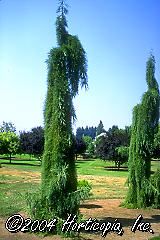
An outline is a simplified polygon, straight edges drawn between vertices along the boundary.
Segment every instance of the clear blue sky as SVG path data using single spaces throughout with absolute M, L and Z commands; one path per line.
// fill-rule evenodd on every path
M 68 0 L 69 8 L 68 20 L 69 32 L 78 36 L 86 51 L 88 60 L 88 73 L 89 89 L 86 93 L 83 89 L 74 101 L 76 110 L 77 118 L 76 126 L 97 126 L 101 119 L 106 130 L 113 125 L 117 125 L 122 128 L 126 125 L 131 124 L 132 114 L 132 110 L 135 104 L 139 102 L 143 93 L 146 89 L 145 74 L 146 62 L 152 48 L 156 61 L 156 78 L 160 84 L 160 33 L 159 29 L 160 17 L 160 0 Z M 56 38 L 55 25 L 57 4 L 58 0 L 0 0 L 0 97 L 0 123 L 3 121 L 12 121 L 19 130 L 28 130 L 32 128 L 43 124 L 43 109 L 47 86 L 47 70 L 45 61 L 51 47 L 56 47 Z

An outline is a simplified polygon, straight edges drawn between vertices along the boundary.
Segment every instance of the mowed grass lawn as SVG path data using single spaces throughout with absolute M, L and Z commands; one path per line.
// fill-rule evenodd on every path
M 41 169 L 40 162 L 33 160 L 29 161 L 29 159 L 19 160 L 13 160 L 11 165 L 8 160 L 0 159 L 0 162 L 2 166 L 0 169 L 0 216 L 3 217 L 9 216 L 18 212 L 27 210 L 26 197 L 27 192 L 30 194 L 38 189 L 40 182 L 40 175 Z M 88 159 L 84 160 L 80 159 L 76 161 L 77 174 L 79 180 L 85 179 L 92 185 L 92 189 L 90 198 L 93 199 L 115 199 L 124 198 L 127 190 L 127 186 L 125 183 L 127 179 L 128 174 L 127 169 L 117 171 L 108 169 L 106 168 L 110 166 L 114 166 L 114 162 L 105 162 L 99 159 Z M 152 164 L 152 170 L 156 170 L 159 165 L 159 162 L 155 161 Z

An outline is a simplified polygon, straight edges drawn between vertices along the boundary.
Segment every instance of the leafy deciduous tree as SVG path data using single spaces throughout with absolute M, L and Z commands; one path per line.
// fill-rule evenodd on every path
M 119 129 L 118 126 L 113 125 L 112 128 L 109 128 L 105 135 L 97 138 L 96 141 L 96 155 L 101 158 L 105 160 L 110 160 L 115 161 L 115 165 L 117 166 L 117 160 L 119 165 L 120 162 L 118 160 L 118 153 L 116 149 L 117 147 L 124 146 L 128 146 L 130 141 L 130 134 L 129 127 L 125 127 L 125 129 Z
M 116 165 L 118 168 L 119 169 L 122 164 L 127 162 L 128 161 L 129 151 L 129 147 L 125 146 L 121 146 L 116 148 L 117 154 L 117 158 L 115 160 Z
M 77 158 L 78 153 L 79 154 L 83 154 L 86 150 L 86 144 L 83 139 L 78 140 L 80 139 L 76 139 L 75 142 L 75 150 L 76 160 Z
M 23 153 L 32 154 L 36 156 L 37 157 L 41 157 L 43 153 L 44 147 L 44 129 L 41 126 L 33 128 L 32 127 L 31 131 L 25 132 L 26 131 L 20 132 L 20 144 L 21 152 Z
M 3 154 L 9 154 L 10 158 L 10 164 L 11 162 L 11 156 L 12 154 L 16 154 L 19 148 L 19 138 L 14 132 L 6 131 L 8 132 L 3 131 L 5 132 L 0 132 L 0 153 Z
M 88 136 L 84 136 L 83 139 L 86 145 L 86 149 L 87 151 L 90 156 L 93 156 L 94 152 L 94 144 L 92 138 Z

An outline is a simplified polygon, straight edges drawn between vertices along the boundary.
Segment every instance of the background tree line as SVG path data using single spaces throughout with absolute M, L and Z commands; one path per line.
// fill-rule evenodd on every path
M 10 159 L 10 163 L 11 161 L 11 156 L 18 153 L 19 154 L 28 154 L 33 155 L 38 158 L 42 157 L 44 146 L 44 129 L 40 126 L 33 128 L 29 131 L 25 131 L 19 132 L 19 134 L 16 133 L 16 128 L 13 123 L 9 122 L 3 122 L 0 127 L 0 154 L 3 155 L 9 155 Z
M 88 157 L 98 157 L 104 160 L 110 160 L 115 161 L 116 166 L 119 167 L 120 165 L 128 160 L 128 149 L 130 142 L 131 131 L 131 127 L 126 126 L 124 129 L 120 129 L 119 127 L 114 125 L 106 131 L 104 128 L 102 121 L 101 120 L 97 127 L 78 127 L 74 139 L 75 143 L 74 146 L 74 150 L 76 157 L 78 154 L 82 155 L 87 152 Z M 26 154 L 33 155 L 40 160 L 43 153 L 44 147 L 44 129 L 40 126 L 32 128 L 30 131 L 20 131 L 17 135 L 15 125 L 10 122 L 3 122 L 0 127 L 0 154 L 2 155 L 4 154 L 9 155 L 11 162 L 11 156 L 17 153 L 20 154 Z M 155 134 L 154 140 L 154 144 L 152 150 L 152 158 L 160 158 L 160 125 L 159 127 L 158 133 Z

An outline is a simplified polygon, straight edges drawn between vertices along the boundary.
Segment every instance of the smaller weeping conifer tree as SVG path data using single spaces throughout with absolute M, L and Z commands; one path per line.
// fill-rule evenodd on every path
M 146 81 L 148 86 L 148 90 L 143 94 L 142 98 L 141 103 L 135 106 L 133 110 L 132 130 L 130 146 L 129 153 L 129 187 L 127 196 L 126 201 L 126 205 L 130 204 L 134 207 L 139 208 L 156 205 L 158 206 L 160 203 L 160 184 L 159 179 L 155 177 L 157 173 L 151 178 L 151 162 L 152 150 L 154 139 L 154 134 L 158 131 L 159 113 L 159 91 L 158 84 L 155 78 L 155 57 L 151 54 L 147 62 L 146 69 Z M 159 203 L 158 204 L 157 199 L 159 199 Z
M 87 67 L 86 54 L 77 36 L 73 36 L 69 34 L 67 29 L 68 27 L 66 17 L 68 10 L 65 1 L 60 0 L 57 12 L 56 28 L 57 42 L 58 46 L 50 50 L 47 61 L 48 69 L 47 94 L 45 104 L 44 116 L 45 122 L 45 142 L 43 159 L 42 164 L 42 170 L 41 193 L 39 199 L 31 205 L 33 216 L 39 216 L 42 218 L 47 217 L 47 218 L 55 216 L 62 219 L 66 218 L 67 214 L 77 214 L 81 197 L 81 193 L 77 189 L 77 179 L 74 154 L 74 143 L 72 131 L 72 123 L 75 117 L 75 113 L 72 100 L 78 94 L 79 86 L 87 88 L 88 84 L 87 77 Z

